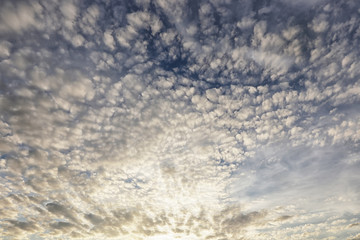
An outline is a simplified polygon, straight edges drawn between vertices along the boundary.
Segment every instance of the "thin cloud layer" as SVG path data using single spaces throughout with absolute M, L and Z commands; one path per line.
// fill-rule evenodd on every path
M 32 1 L 1 1 L 0 6 L 0 235 L 3 239 L 239 239 L 358 239 L 360 228 L 359 196 L 360 138 L 360 51 L 360 4 L 356 1 L 248 1 L 206 0 L 200 1 L 140 0 L 132 1 Z

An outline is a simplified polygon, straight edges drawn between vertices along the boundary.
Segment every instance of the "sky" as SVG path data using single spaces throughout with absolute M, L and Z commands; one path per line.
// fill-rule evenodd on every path
M 137 240 L 181 240 L 360 239 L 360 2 L 355 0 L 183 0 L 1 0 L 0 5 L 0 240 L 106 239 Z

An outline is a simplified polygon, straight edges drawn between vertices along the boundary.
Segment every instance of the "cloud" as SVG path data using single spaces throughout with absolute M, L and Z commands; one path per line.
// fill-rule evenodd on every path
M 104 34 L 104 43 L 112 50 L 116 49 L 115 48 L 115 42 L 113 37 L 111 33 L 112 32 L 108 30 L 108 32 L 107 30 Z
M 37 29 L 42 27 L 42 23 L 38 21 L 37 15 L 41 14 L 42 9 L 41 5 L 35 2 L 29 3 L 21 1 L 16 2 L 7 1 L 3 2 L 2 1 L 1 14 L 0 31 L 2 35 L 7 34 L 15 33 L 20 34 L 24 31 L 32 29 Z
M 359 37 L 358 3 L 351 1 L 335 3 L 328 1 L 244 1 L 240 3 L 229 1 L 145 1 L 123 2 L 35 1 L 1 2 L 0 33 L 0 235 L 6 239 L 15 236 L 19 239 L 100 239 L 104 238 L 125 239 L 285 239 L 291 236 L 295 239 L 357 238 L 359 191 L 359 81 L 358 41 Z

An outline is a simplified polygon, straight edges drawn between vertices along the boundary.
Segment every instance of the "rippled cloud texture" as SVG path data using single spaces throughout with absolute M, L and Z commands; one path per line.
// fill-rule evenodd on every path
M 281 0 L 238 1 L 224 0 L 197 0 L 71 1 L 41 0 L 19 1 L 3 0 L 0 4 L 0 231 L 1 239 L 79 239 L 164 240 L 313 239 L 360 239 L 360 2 L 355 0 L 303 0 L 299 1 Z

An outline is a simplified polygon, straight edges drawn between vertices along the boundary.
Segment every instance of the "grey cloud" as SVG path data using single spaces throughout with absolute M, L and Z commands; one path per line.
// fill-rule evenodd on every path
M 222 222 L 223 225 L 227 227 L 224 228 L 232 228 L 237 229 L 240 227 L 244 227 L 253 223 L 257 220 L 260 219 L 264 218 L 266 215 L 266 213 L 254 212 L 252 212 L 248 214 L 242 214 L 235 216 L 230 219 L 227 219 Z
M 57 222 L 50 224 L 50 227 L 54 229 L 58 229 L 60 230 L 70 228 L 73 226 L 71 223 L 65 222 Z
M 31 222 L 24 222 L 20 221 L 8 220 L 9 223 L 16 228 L 18 228 L 25 231 L 30 232 L 28 231 L 32 232 L 36 232 L 38 229 L 38 228 L 35 223 Z
M 24 238 L 27 234 L 32 234 L 37 233 L 40 229 L 38 225 L 34 222 L 30 222 L 13 220 L 8 220 L 6 221 L 2 221 L 2 228 L 0 232 L 4 238 L 9 237 L 13 239 L 20 239 Z
M 283 216 L 282 216 L 276 219 L 276 221 L 285 221 L 292 218 L 294 216 L 285 215 Z
M 92 214 L 89 214 L 85 215 L 85 218 L 89 220 L 93 225 L 98 225 L 102 223 L 103 221 L 104 220 L 100 217 L 96 215 Z
M 358 227 L 360 224 L 360 223 L 354 223 L 352 224 L 351 224 L 347 227 Z
M 58 216 L 62 216 L 72 221 L 73 222 L 77 223 L 79 222 L 76 216 L 76 213 L 72 213 L 70 209 L 64 206 L 57 203 L 52 202 L 50 203 L 46 203 L 45 206 L 48 211 Z

